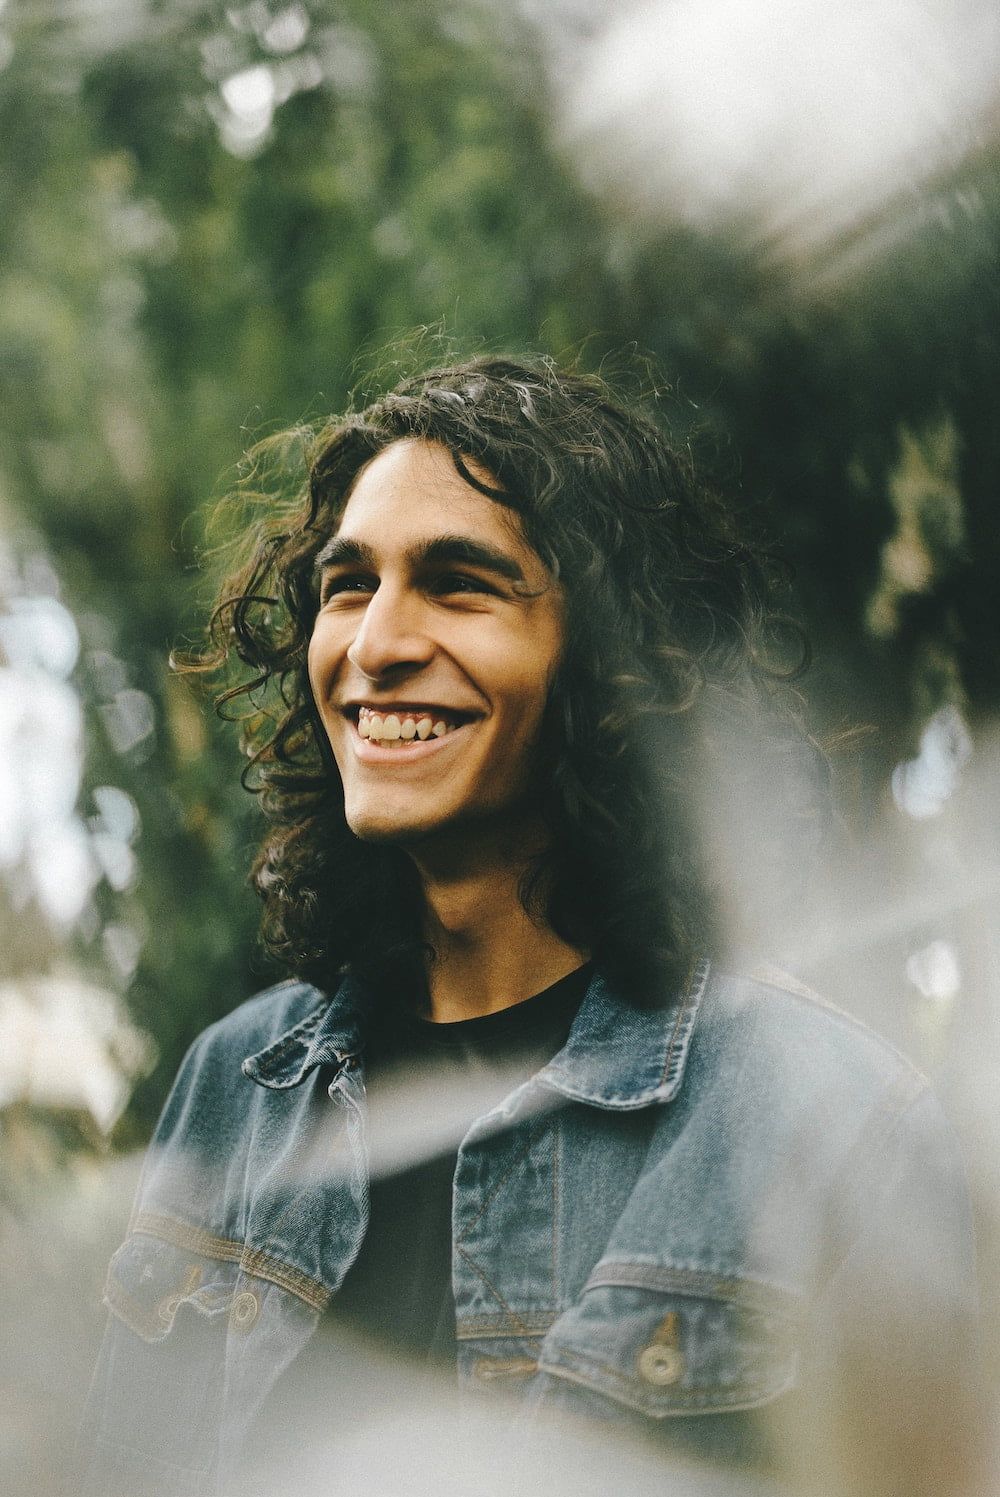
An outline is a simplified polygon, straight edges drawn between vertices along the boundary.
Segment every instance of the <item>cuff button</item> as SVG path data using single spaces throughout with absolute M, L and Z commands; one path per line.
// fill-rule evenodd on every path
M 230 1324 L 233 1329 L 240 1332 L 248 1332 L 254 1325 L 259 1315 L 260 1305 L 258 1298 L 253 1292 L 245 1291 L 236 1295 L 232 1303 L 230 1314 Z

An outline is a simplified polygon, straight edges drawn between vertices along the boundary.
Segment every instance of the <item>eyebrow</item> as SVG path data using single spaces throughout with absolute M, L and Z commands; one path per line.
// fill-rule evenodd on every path
M 500 549 L 462 534 L 439 536 L 411 547 L 406 553 L 406 561 L 415 570 L 431 566 L 450 565 L 465 565 L 492 572 L 513 583 L 524 583 L 524 571 L 514 558 Z M 357 565 L 372 571 L 377 571 L 377 555 L 370 545 L 344 537 L 335 536 L 325 544 L 316 557 L 315 568 L 317 574 L 334 567 L 346 565 Z

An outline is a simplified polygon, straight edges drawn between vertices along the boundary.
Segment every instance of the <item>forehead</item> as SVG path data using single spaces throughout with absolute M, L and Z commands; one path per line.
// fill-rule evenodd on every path
M 409 545 L 414 540 L 431 538 L 437 534 L 463 533 L 496 545 L 543 565 L 525 538 L 519 517 L 512 508 L 479 492 L 462 478 L 447 447 L 415 437 L 397 440 L 374 457 L 360 471 L 351 488 L 336 531 L 338 537 L 361 540 L 380 549 Z M 495 487 L 496 478 L 473 458 L 462 458 L 472 475 Z

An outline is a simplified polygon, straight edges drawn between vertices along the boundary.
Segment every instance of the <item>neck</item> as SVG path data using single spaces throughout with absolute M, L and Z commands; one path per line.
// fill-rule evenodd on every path
M 531 997 L 584 963 L 588 953 L 562 940 L 547 924 L 530 916 L 521 903 L 520 884 L 530 860 L 528 856 L 490 855 L 480 841 L 475 856 L 413 856 L 421 878 L 425 904 L 425 936 L 435 955 L 428 968 L 430 1016 L 435 1022 L 454 1022 L 495 1012 Z

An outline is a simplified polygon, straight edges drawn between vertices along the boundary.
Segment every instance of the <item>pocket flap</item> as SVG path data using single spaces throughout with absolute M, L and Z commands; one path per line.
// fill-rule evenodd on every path
M 134 1232 L 112 1257 L 105 1289 L 105 1302 L 113 1314 L 144 1340 L 151 1343 L 163 1340 L 171 1331 L 181 1304 L 190 1305 L 203 1316 L 213 1316 L 227 1312 L 232 1301 L 238 1269 L 236 1265 L 221 1264 L 153 1237 Z
M 578 1302 L 554 1323 L 542 1346 L 538 1369 L 598 1392 L 620 1404 L 656 1418 L 752 1408 L 772 1400 L 795 1384 L 797 1362 L 798 1307 L 794 1298 L 761 1285 L 689 1271 L 601 1264 Z

